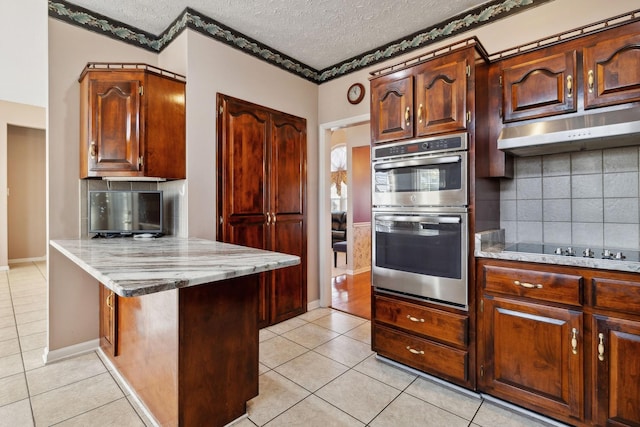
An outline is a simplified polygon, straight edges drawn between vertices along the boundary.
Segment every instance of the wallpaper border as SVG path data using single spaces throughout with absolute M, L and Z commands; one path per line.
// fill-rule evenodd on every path
M 100 14 L 62 0 L 48 0 L 49 16 L 152 52 L 159 53 L 187 28 L 191 29 L 246 53 L 317 84 L 321 84 L 372 65 L 421 48 L 454 35 L 459 32 L 466 31 L 553 0 L 497 0 L 451 18 L 441 23 L 404 37 L 388 44 L 356 56 L 321 70 L 317 70 L 235 30 L 191 8 L 186 8 L 172 23 L 167 29 L 157 36 Z

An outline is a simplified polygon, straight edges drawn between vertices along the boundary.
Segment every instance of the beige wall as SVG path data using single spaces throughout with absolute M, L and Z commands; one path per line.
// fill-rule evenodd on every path
M 45 173 L 46 165 L 46 136 L 44 130 L 18 126 L 8 125 L 8 147 L 7 151 L 8 167 L 8 218 L 8 252 L 9 260 L 16 261 L 20 260 L 41 259 L 46 256 L 46 181 Z
M 45 129 L 46 125 L 46 112 L 45 108 L 4 101 L 0 101 L 0 270 L 4 270 L 8 269 L 8 246 L 7 187 L 8 189 L 7 172 L 8 126 L 11 125 L 27 127 L 37 129 Z

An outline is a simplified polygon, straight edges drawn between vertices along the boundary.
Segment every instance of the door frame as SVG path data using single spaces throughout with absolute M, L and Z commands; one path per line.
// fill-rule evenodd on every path
M 332 259 L 329 253 L 331 246 L 331 236 L 328 231 L 331 227 L 330 176 L 330 171 L 331 131 L 341 128 L 364 124 L 370 122 L 370 113 L 347 118 L 331 122 L 325 123 L 319 125 L 319 141 L 318 145 L 319 169 L 319 181 L 318 202 L 319 210 L 318 227 L 319 257 L 318 261 L 319 267 L 319 285 L 320 307 L 329 307 L 331 304 L 331 267 Z

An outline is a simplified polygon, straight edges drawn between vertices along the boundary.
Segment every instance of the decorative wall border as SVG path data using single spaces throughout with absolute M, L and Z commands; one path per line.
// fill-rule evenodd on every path
M 472 29 L 553 0 L 496 0 L 454 17 L 449 20 L 402 38 L 383 46 L 361 54 L 322 70 L 317 70 L 208 17 L 201 13 L 187 7 L 164 32 L 157 36 L 100 14 L 62 0 L 48 0 L 49 16 L 109 37 L 156 53 L 160 52 L 187 28 L 191 29 L 317 84 L 321 84 L 372 65 L 421 48 L 452 36 L 456 33 Z

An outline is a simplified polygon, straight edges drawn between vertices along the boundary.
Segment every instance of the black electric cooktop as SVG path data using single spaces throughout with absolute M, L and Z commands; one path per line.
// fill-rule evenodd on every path
M 594 248 L 583 246 L 582 247 L 553 244 L 527 243 L 518 243 L 507 245 L 504 250 L 508 252 L 515 252 L 578 257 L 582 257 L 598 259 L 604 259 L 614 261 L 625 261 L 640 262 L 640 251 L 636 251 L 627 249 L 605 248 Z

